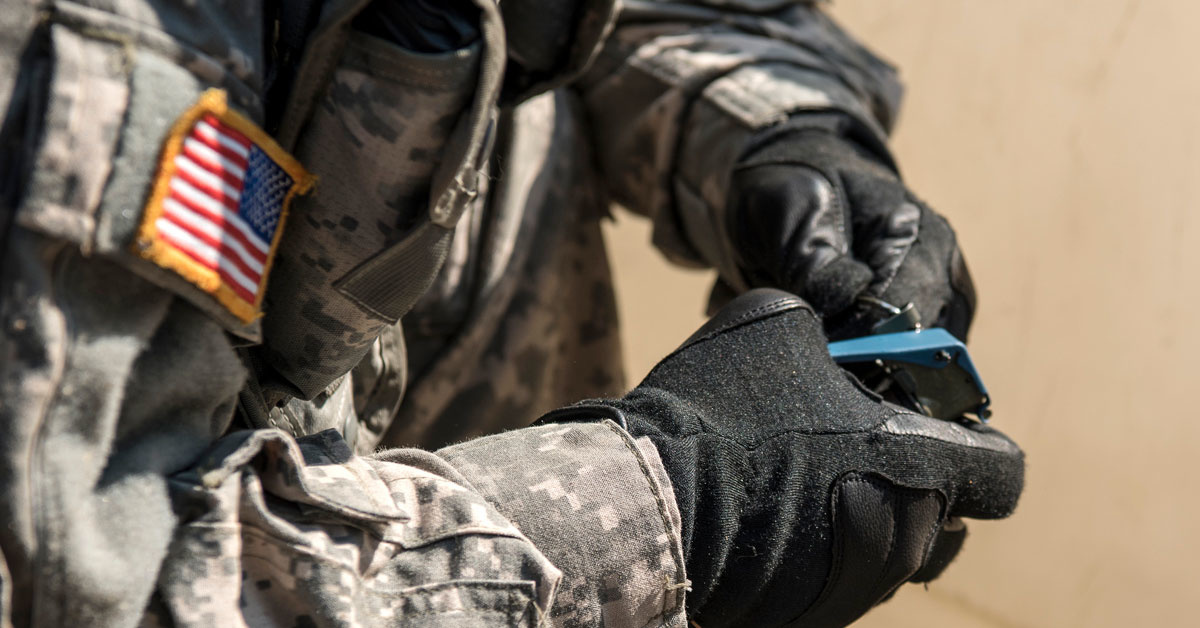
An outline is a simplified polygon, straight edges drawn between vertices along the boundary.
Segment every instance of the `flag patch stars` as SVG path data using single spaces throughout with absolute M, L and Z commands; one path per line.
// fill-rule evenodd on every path
M 255 124 L 227 107 L 224 91 L 210 90 L 174 126 L 165 143 L 159 168 L 134 246 L 135 253 L 184 277 L 223 305 L 245 324 L 258 317 L 272 259 L 279 241 L 290 201 L 311 188 L 315 179 Z

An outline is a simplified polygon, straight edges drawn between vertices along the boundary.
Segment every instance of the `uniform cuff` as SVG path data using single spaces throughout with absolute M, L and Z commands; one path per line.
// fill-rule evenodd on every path
M 684 626 L 686 581 L 682 548 L 680 516 L 668 476 L 655 448 L 646 438 L 636 440 L 610 420 L 599 423 L 549 424 L 474 440 L 436 452 L 465 476 L 472 486 L 521 530 L 564 575 L 549 615 L 552 624 L 636 627 L 651 625 Z

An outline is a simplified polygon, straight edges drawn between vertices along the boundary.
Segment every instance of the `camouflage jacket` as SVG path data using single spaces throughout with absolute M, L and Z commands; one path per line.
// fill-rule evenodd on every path
M 653 447 L 606 423 L 516 429 L 557 404 L 621 390 L 620 358 L 599 221 L 613 200 L 654 220 L 656 245 L 680 262 L 722 266 L 730 255 L 719 228 L 730 167 L 751 136 L 801 110 L 839 109 L 886 135 L 899 97 L 892 72 L 809 4 L 766 0 L 614 3 L 610 0 L 481 2 L 480 40 L 451 54 L 415 54 L 350 28 L 366 0 L 281 1 L 47 0 L 10 5 L 0 15 L 0 452 L 0 625 L 383 625 L 684 625 L 686 581 L 674 495 Z M 440 445 L 477 437 L 436 451 L 375 448 Z

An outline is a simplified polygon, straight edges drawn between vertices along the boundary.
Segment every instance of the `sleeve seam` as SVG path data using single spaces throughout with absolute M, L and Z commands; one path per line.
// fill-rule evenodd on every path
M 623 433 L 616 424 L 609 420 L 601 423 L 616 435 L 635 459 L 651 492 L 654 497 L 658 512 L 666 533 L 671 536 L 672 554 L 677 572 L 685 575 L 684 580 L 672 583 L 664 580 L 664 594 L 669 595 L 674 588 L 674 605 L 670 608 L 663 608 L 659 614 L 649 620 L 644 626 L 650 626 L 660 622 L 661 618 L 672 612 L 681 608 L 683 591 L 690 587 L 690 583 L 686 578 L 686 570 L 682 555 L 682 549 L 672 533 L 672 527 L 663 495 L 657 488 L 652 473 L 643 457 L 627 433 Z

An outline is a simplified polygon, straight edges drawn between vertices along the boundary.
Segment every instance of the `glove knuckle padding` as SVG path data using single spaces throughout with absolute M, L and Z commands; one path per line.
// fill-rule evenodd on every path
M 919 575 L 927 580 L 939 573 L 957 549 L 952 535 L 933 552 L 941 525 L 949 516 L 996 517 L 1011 513 L 1023 480 L 1022 454 L 1013 442 L 986 426 L 957 424 L 916 415 L 872 397 L 830 359 L 819 320 L 799 300 L 778 291 L 758 290 L 737 298 L 677 351 L 655 367 L 639 387 L 620 400 L 599 402 L 620 410 L 634 435 L 652 439 L 670 476 L 682 516 L 687 569 L 693 584 L 689 613 L 707 628 L 726 625 L 782 625 L 802 615 L 804 625 L 844 625 L 890 594 L 901 583 Z
M 926 325 L 943 324 L 962 339 L 974 311 L 975 294 L 949 223 L 912 195 L 884 157 L 829 129 L 812 128 L 782 133 L 758 146 L 745 156 L 734 173 L 725 223 L 747 284 L 759 286 L 778 286 L 793 290 L 811 302 L 837 335 L 857 335 L 852 328 L 862 327 L 867 314 L 852 312 L 856 297 L 867 294 L 901 305 L 914 302 Z
M 757 286 L 783 286 L 795 291 L 822 313 L 833 313 L 846 308 L 872 281 L 873 273 L 868 266 L 851 255 L 852 218 L 838 181 L 820 168 L 790 163 L 779 164 L 769 163 L 740 170 L 734 175 L 733 192 L 737 211 L 727 213 L 728 228 L 733 237 L 743 271 L 749 284 Z

